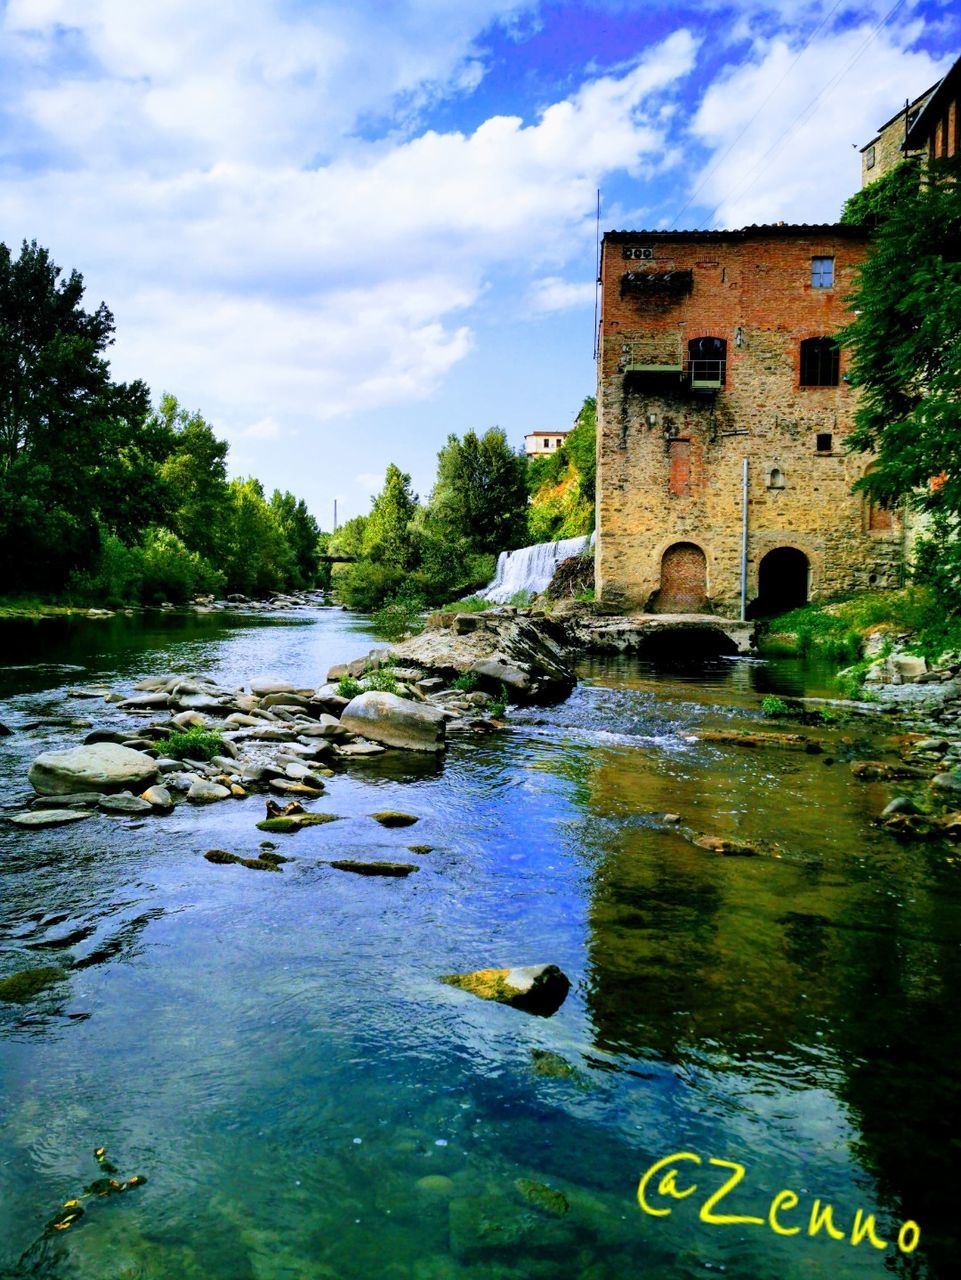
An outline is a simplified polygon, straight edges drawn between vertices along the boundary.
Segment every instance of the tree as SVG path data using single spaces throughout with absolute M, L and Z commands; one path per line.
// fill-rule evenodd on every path
M 305 501 L 296 499 L 292 493 L 274 490 L 270 502 L 272 512 L 290 548 L 295 568 L 293 585 L 310 588 L 316 584 L 319 569 L 318 554 L 318 538 L 321 531 L 316 520 L 308 511 Z
M 294 571 L 293 554 L 273 510 L 265 500 L 263 488 L 258 479 L 234 479 L 228 486 L 230 511 L 229 534 L 224 566 L 229 590 L 251 595 L 260 595 L 288 583 Z
M 365 557 L 402 569 L 411 568 L 412 540 L 410 526 L 417 509 L 417 497 L 411 491 L 411 476 L 403 472 L 392 462 L 387 469 L 383 489 L 375 498 L 364 530 L 363 549 Z
M 92 564 L 100 549 L 99 515 L 106 485 L 123 486 L 117 475 L 141 473 L 135 458 L 137 434 L 148 412 L 148 391 L 142 382 L 113 383 L 104 354 L 113 340 L 114 318 L 103 302 L 92 313 L 82 309 L 83 277 L 75 270 L 65 279 L 46 249 L 24 242 L 17 258 L 0 242 L 0 562 L 6 586 L 60 587 L 68 571 Z
M 481 437 L 471 430 L 461 440 L 452 434 L 438 455 L 437 479 L 430 503 L 432 517 L 450 536 L 463 537 L 471 550 L 495 553 L 524 545 L 527 524 L 526 460 L 511 449 L 504 431 L 493 427 Z
M 852 352 L 851 382 L 862 390 L 850 446 L 876 454 L 875 464 L 858 485 L 883 502 L 895 502 L 907 496 L 927 510 L 957 516 L 961 511 L 961 157 L 930 162 L 921 181 L 903 179 L 896 200 L 881 207 L 869 257 L 860 270 L 851 303 L 856 315 L 840 339 Z
M 189 548 L 216 562 L 223 553 L 223 540 L 226 535 L 225 520 L 229 506 L 226 475 L 227 442 L 217 438 L 209 424 L 197 413 L 192 413 L 181 407 L 173 395 L 165 394 L 148 425 L 166 440 L 166 449 L 160 472 L 165 491 L 166 518 L 164 522 Z

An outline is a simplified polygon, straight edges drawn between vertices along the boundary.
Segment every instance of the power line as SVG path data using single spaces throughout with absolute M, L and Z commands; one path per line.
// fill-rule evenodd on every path
M 810 115 L 821 100 L 851 69 L 881 30 L 903 5 L 906 0 L 897 1 L 874 28 L 846 65 L 818 93 L 815 97 L 798 115 L 794 121 L 759 158 L 746 175 L 746 182 L 722 198 L 709 216 L 708 225 L 712 224 L 723 204 L 742 195 L 752 187 L 755 175 L 770 155 L 782 145 Z
M 791 64 L 724 152 L 709 167 L 698 184 L 673 219 L 673 226 L 678 227 L 682 216 L 694 201 L 710 177 L 730 154 L 786 80 L 820 31 L 846 0 L 838 0 L 834 7 L 818 24 L 810 34 Z

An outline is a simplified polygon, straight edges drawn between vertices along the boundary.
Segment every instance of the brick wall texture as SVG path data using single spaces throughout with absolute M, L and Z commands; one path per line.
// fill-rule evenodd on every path
M 603 298 L 598 369 L 598 476 L 596 569 L 599 600 L 618 609 L 676 611 L 703 608 L 735 617 L 739 608 L 743 461 L 748 460 L 747 600 L 756 603 L 760 564 L 768 551 L 792 546 L 807 558 L 810 600 L 860 588 L 900 584 L 904 541 L 900 519 L 877 515 L 850 487 L 870 463 L 864 455 L 844 453 L 844 441 L 851 428 L 856 393 L 843 381 L 849 355 L 842 350 L 837 386 L 801 386 L 800 349 L 803 339 L 834 335 L 849 318 L 844 301 L 867 245 L 861 232 L 845 227 L 773 228 L 714 233 L 607 233 L 602 254 Z M 676 364 L 687 356 L 691 339 L 717 336 L 728 343 L 724 385 L 717 391 L 692 391 L 687 373 L 625 371 L 630 363 Z M 834 258 L 833 285 L 812 286 L 812 258 Z M 636 276 L 673 274 L 666 285 L 650 288 Z

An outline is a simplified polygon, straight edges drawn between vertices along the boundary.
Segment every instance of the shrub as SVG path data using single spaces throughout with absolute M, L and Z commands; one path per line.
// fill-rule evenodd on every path
M 462 692 L 472 692 L 476 690 L 479 680 L 476 672 L 468 670 L 458 675 L 452 683 L 452 688 Z
M 779 697 L 772 695 L 768 695 L 762 700 L 761 709 L 763 715 L 767 717 L 777 717 L 787 715 L 790 709 L 785 701 Z
M 339 679 L 337 686 L 337 692 L 338 696 L 350 699 L 354 698 L 363 691 L 359 682 L 355 679 L 349 676 L 344 676 Z
M 392 671 L 384 667 L 363 677 L 363 691 L 376 691 L 396 694 L 398 690 L 398 682 Z
M 374 614 L 372 621 L 372 629 L 379 637 L 392 641 L 398 640 L 411 631 L 417 632 L 424 628 L 421 617 L 424 607 L 424 598 L 408 589 L 399 591 L 392 600 Z
M 440 612 L 445 613 L 459 613 L 464 612 L 471 613 L 485 611 L 493 607 L 493 602 L 487 600 L 480 596 L 475 595 L 459 600 L 450 602 L 442 606 Z
M 207 761 L 216 755 L 222 754 L 224 750 L 224 738 L 215 732 L 193 727 L 187 730 L 172 733 L 163 746 L 169 755 L 178 759 L 186 758 Z
M 224 590 L 225 577 L 199 554 L 189 550 L 178 536 L 167 529 L 155 526 L 147 530 L 144 536 L 142 550 L 142 598 L 149 603 L 171 602 L 182 603 L 197 594 L 209 593 L 218 594 Z
M 528 590 L 519 590 L 512 595 L 508 602 L 511 606 L 520 607 L 520 608 L 527 607 L 531 604 L 535 597 L 535 592 Z

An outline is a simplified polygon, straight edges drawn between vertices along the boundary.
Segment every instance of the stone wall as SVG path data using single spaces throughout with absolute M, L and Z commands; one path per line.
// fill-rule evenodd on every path
M 768 551 L 788 545 L 804 553 L 809 563 L 809 598 L 816 599 L 859 588 L 900 584 L 903 535 L 899 519 L 872 521 L 869 506 L 850 488 L 868 464 L 864 456 L 844 453 L 856 396 L 844 380 L 848 357 L 842 350 L 838 386 L 801 386 L 801 340 L 835 334 L 848 318 L 844 301 L 867 246 L 858 229 L 774 227 L 715 233 L 608 233 L 603 242 L 603 298 L 598 385 L 597 587 L 599 600 L 612 607 L 635 610 L 663 607 L 662 564 L 667 553 L 669 597 L 679 564 L 694 565 L 691 554 L 670 553 L 675 544 L 690 543 L 704 554 L 706 607 L 734 617 L 739 609 L 743 462 L 748 459 L 748 602 L 757 597 L 759 564 Z M 658 349 L 651 362 L 686 357 L 690 340 L 709 335 L 727 340 L 724 386 L 716 392 L 691 390 L 686 373 L 624 372 L 633 352 Z M 690 292 L 637 288 L 637 272 L 685 281 L 690 270 Z M 813 257 L 834 258 L 834 285 L 812 286 Z M 622 297 L 622 276 L 635 274 Z

